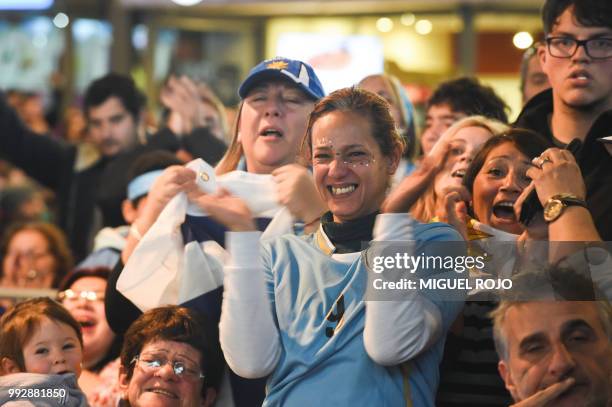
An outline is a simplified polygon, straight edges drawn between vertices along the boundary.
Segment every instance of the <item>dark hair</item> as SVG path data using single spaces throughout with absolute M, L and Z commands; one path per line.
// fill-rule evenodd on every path
M 608 0 L 547 0 L 542 9 L 542 20 L 545 33 L 550 33 L 553 29 L 558 19 L 568 8 L 572 7 L 573 18 L 581 25 L 587 27 L 605 27 L 612 28 L 612 3 Z
M 140 113 L 145 106 L 146 99 L 143 93 L 139 91 L 131 77 L 114 73 L 110 73 L 92 82 L 85 91 L 84 100 L 84 112 L 86 117 L 89 117 L 89 110 L 104 103 L 111 97 L 117 97 L 121 102 L 123 106 L 130 114 L 133 118 L 135 122 L 138 122 Z
M 121 364 L 126 371 L 127 378 L 131 380 L 134 368 L 132 362 L 135 356 L 139 355 L 145 345 L 155 341 L 173 341 L 188 344 L 201 353 L 200 367 L 205 377 L 205 384 L 202 389 L 204 397 L 208 386 L 218 390 L 224 369 L 224 364 L 219 342 L 218 329 L 205 316 L 185 307 L 173 306 L 165 306 L 152 309 L 141 315 L 129 328 L 125 334 L 123 346 L 121 352 Z
M 462 77 L 457 79 L 444 82 L 439 85 L 430 98 L 427 103 L 427 111 L 431 106 L 448 104 L 452 111 L 464 113 L 468 116 L 479 115 L 499 120 L 504 123 L 508 123 L 507 111 L 508 107 L 504 101 L 498 96 L 492 88 L 481 84 L 477 78 Z
M 349 112 L 366 118 L 371 126 L 372 134 L 384 156 L 391 156 L 396 148 L 400 148 L 400 153 L 405 149 L 405 142 L 398 134 L 394 120 L 389 110 L 387 101 L 373 93 L 357 87 L 350 87 L 337 90 L 320 100 L 315 106 L 309 118 L 307 129 L 302 144 L 302 149 L 304 156 L 312 151 L 312 129 L 316 121 L 325 115 L 334 111 Z
M 71 271 L 62 281 L 59 286 L 60 292 L 68 289 L 77 281 L 82 278 L 91 277 L 100 278 L 107 281 L 111 273 L 111 269 L 107 267 L 94 267 L 92 268 L 82 268 Z M 115 335 L 115 337 L 108 349 L 106 353 L 94 366 L 88 367 L 88 370 L 95 372 L 99 372 L 110 362 L 114 360 L 119 356 L 122 344 L 122 335 Z
M 475 178 L 482 168 L 490 152 L 496 147 L 505 143 L 511 143 L 522 153 L 530 159 L 532 159 L 539 155 L 548 148 L 553 146 L 551 143 L 539 134 L 533 131 L 526 129 L 514 128 L 502 134 L 493 136 L 484 144 L 476 155 L 466 171 L 463 180 L 463 184 L 471 194 L 473 191 L 473 186 Z
M 64 307 L 58 303 L 48 298 L 35 298 L 17 304 L 6 312 L 0 320 L 0 361 L 5 357 L 10 359 L 16 363 L 21 371 L 25 373 L 25 365 L 23 355 L 23 347 L 29 340 L 45 318 L 68 325 L 73 328 L 82 348 L 83 344 L 81 329 L 80 325 Z
M 66 275 L 59 285 L 57 290 L 62 291 L 67 290 L 71 286 L 78 280 L 85 277 L 95 277 L 107 280 L 111 273 L 111 269 L 107 267 L 95 267 L 91 268 L 79 268 L 75 269 Z
M 173 165 L 183 165 L 183 163 L 173 154 L 165 150 L 156 150 L 148 152 L 139 155 L 128 169 L 126 180 L 127 180 L 126 186 L 137 177 L 151 171 L 162 170 Z M 147 194 L 136 197 L 136 198 L 132 200 L 132 204 L 135 208 L 142 197 L 143 198 Z
M 73 257 L 65 236 L 63 232 L 59 228 L 52 224 L 44 222 L 34 222 L 20 223 L 14 224 L 5 232 L 0 247 L 0 257 L 5 257 L 9 245 L 14 236 L 21 231 L 32 230 L 37 232 L 43 235 L 48 245 L 48 249 L 50 253 L 54 258 L 56 263 L 55 273 L 52 286 L 57 287 L 59 283 L 69 271 L 72 267 L 73 263 Z

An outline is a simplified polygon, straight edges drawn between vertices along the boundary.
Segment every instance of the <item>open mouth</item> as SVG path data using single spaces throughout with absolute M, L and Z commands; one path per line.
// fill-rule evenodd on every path
M 145 391 L 161 395 L 166 397 L 174 399 L 178 399 L 178 397 L 176 394 L 165 389 L 159 388 L 150 388 Z
M 262 137 L 270 138 L 279 139 L 283 137 L 283 134 L 281 130 L 274 128 L 266 128 L 258 134 Z
M 509 221 L 517 222 L 516 216 L 514 210 L 514 202 L 510 201 L 502 201 L 497 203 L 493 207 L 493 213 L 497 218 Z
M 462 179 L 465 175 L 466 171 L 466 169 L 459 169 L 451 173 L 452 178 L 453 177 Z
M 575 79 L 591 79 L 591 78 L 590 74 L 586 71 L 582 70 L 577 70 L 579 71 L 572 72 L 570 76 L 570 78 Z
M 358 184 L 347 184 L 349 185 L 337 186 L 327 186 L 328 191 L 334 196 L 348 195 L 356 190 L 358 186 Z
M 80 318 L 76 320 L 78 321 L 81 326 L 82 330 L 85 332 L 94 328 L 97 324 L 95 320 L 88 318 Z

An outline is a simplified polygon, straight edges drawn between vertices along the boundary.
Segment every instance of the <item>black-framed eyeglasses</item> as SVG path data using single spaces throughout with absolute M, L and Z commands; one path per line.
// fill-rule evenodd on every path
M 197 368 L 190 363 L 180 360 L 170 361 L 164 358 L 156 356 L 146 356 L 136 355 L 132 360 L 130 364 L 136 364 L 144 371 L 148 373 L 154 373 L 167 364 L 170 364 L 175 375 L 181 378 L 188 379 L 204 379 L 205 377 L 198 368 Z
M 580 46 L 583 46 L 588 56 L 593 59 L 607 59 L 612 57 L 612 38 L 605 37 L 593 38 L 585 40 L 578 40 L 571 37 L 560 36 L 558 37 L 547 37 L 546 42 L 548 50 L 551 56 L 558 58 L 570 58 L 574 56 Z

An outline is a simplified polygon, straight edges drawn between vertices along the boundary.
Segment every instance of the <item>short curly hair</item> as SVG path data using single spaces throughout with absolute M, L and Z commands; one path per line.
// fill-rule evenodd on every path
M 139 122 L 139 117 L 146 104 L 146 98 L 142 92 L 137 88 L 135 82 L 131 77 L 115 73 L 110 73 L 92 82 L 86 89 L 83 103 L 85 116 L 89 118 L 89 112 L 91 108 L 98 106 L 104 103 L 111 97 L 117 97 L 121 102 L 123 106 L 131 115 L 135 122 Z
M 218 329 L 203 315 L 188 308 L 177 306 L 164 306 L 149 310 L 134 321 L 125 334 L 120 357 L 121 363 L 127 374 L 127 378 L 131 379 L 134 369 L 133 360 L 147 344 L 156 341 L 171 341 L 183 343 L 191 346 L 201 353 L 200 367 L 205 377 L 205 384 L 202 389 L 204 396 L 207 388 L 211 387 L 218 390 L 220 385 L 222 374 L 224 370 L 224 364 L 219 342 Z

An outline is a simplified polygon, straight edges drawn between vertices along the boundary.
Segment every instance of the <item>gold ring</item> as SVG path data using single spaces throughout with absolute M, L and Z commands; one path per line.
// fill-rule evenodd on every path
M 210 178 L 209 176 L 206 172 L 199 172 L 198 174 L 201 179 L 206 182 L 207 180 L 208 182 Z

